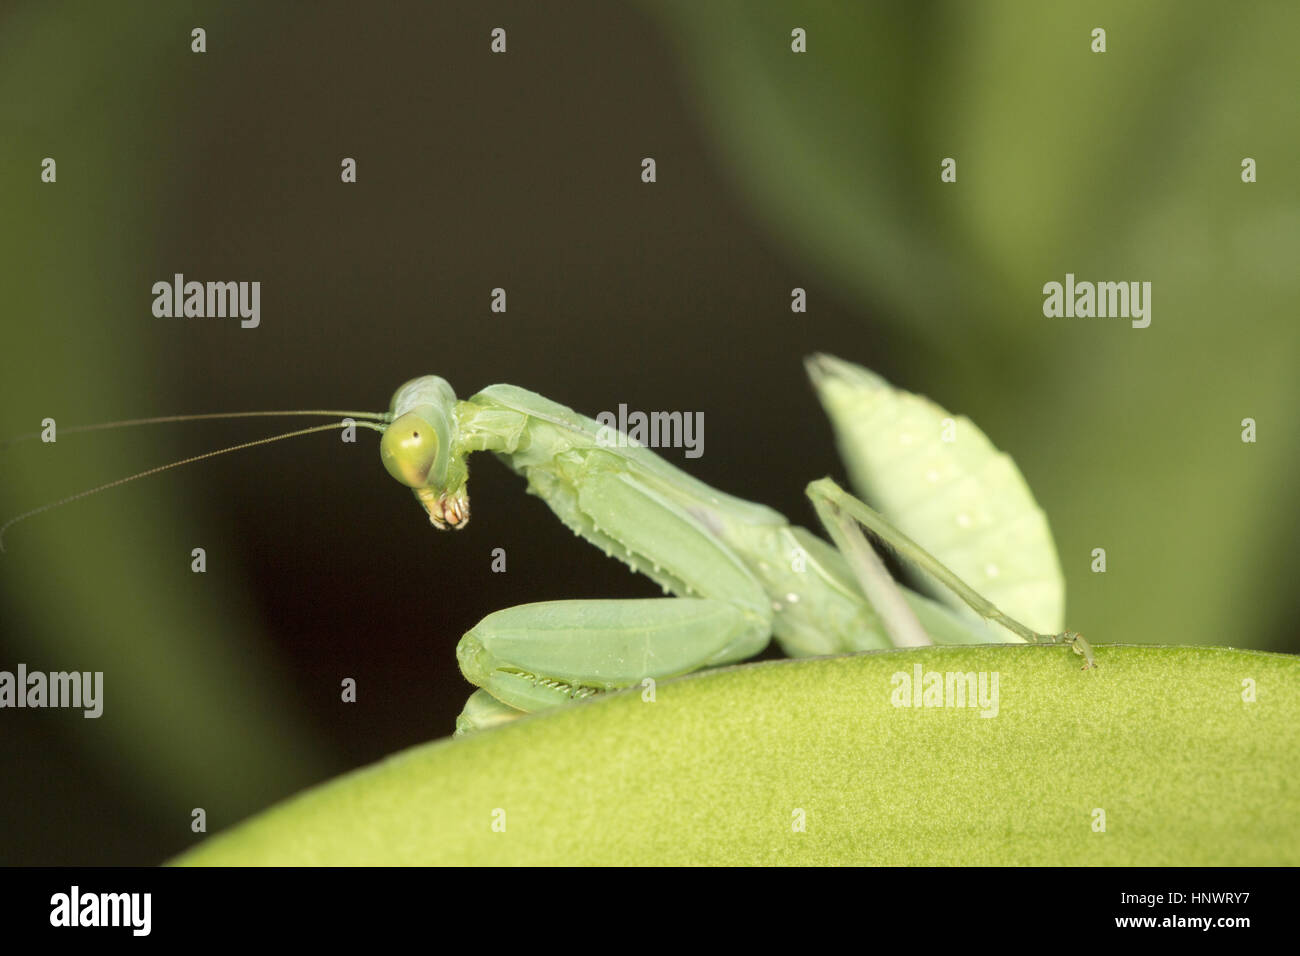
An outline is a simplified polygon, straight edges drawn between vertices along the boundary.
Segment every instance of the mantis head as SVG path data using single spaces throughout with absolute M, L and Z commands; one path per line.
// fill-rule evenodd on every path
M 399 482 L 413 489 L 433 525 L 441 530 L 463 527 L 469 520 L 469 504 L 466 486 L 468 474 L 458 435 L 457 400 L 451 387 L 442 377 L 424 376 L 406 382 L 394 395 L 390 409 L 391 421 L 384 430 L 380 442 L 381 458 L 386 469 Z

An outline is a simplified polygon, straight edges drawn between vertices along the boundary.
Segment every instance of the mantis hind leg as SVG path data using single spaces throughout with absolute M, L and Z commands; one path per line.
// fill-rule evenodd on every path
M 875 510 L 841 488 L 828 477 L 808 484 L 807 492 L 836 542 L 845 553 L 868 598 L 876 603 L 871 591 L 885 592 L 885 600 L 893 600 L 887 592 L 892 588 L 902 603 L 901 593 L 855 525 L 860 524 L 899 554 L 946 587 L 984 619 L 1000 625 L 1027 642 L 1065 644 L 1085 659 L 1084 670 L 1096 665 L 1091 647 L 1078 632 L 1067 631 L 1057 636 L 1037 633 L 1003 612 Z M 909 621 L 897 616 L 892 620 L 881 611 L 891 636 L 899 646 L 916 646 L 902 643 L 908 636 Z M 920 629 L 913 614 L 911 623 Z M 895 638 L 896 627 L 900 636 Z
M 827 480 L 827 485 L 816 481 L 808 486 L 807 492 L 823 524 L 848 563 L 864 594 L 877 613 L 892 643 L 897 647 L 927 646 L 934 643 L 909 605 L 881 559 L 866 540 L 848 501 L 851 496 Z

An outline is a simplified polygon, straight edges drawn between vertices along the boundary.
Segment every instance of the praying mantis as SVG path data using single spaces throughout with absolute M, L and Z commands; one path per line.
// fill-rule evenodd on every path
M 488 615 L 461 638 L 456 652 L 460 670 L 476 689 L 457 721 L 457 734 L 467 734 L 582 699 L 753 657 L 774 637 L 789 656 L 811 656 L 924 645 L 1021 642 L 1065 644 L 1093 667 L 1092 648 L 1075 632 L 1060 630 L 1064 585 L 1047 522 L 1015 466 L 975 426 L 847 361 L 816 354 L 806 364 L 858 490 L 892 510 L 896 524 L 827 477 L 809 483 L 806 491 L 833 545 L 768 508 L 715 490 L 634 441 L 607 441 L 608 427 L 524 388 L 495 384 L 461 400 L 444 378 L 426 374 L 398 388 L 387 412 L 261 412 L 143 419 L 87 428 L 207 418 L 292 414 L 345 416 L 343 421 L 299 430 L 174 462 L 56 502 L 12 519 L 0 529 L 51 507 L 157 472 L 239 449 L 353 424 L 379 432 L 381 461 L 393 479 L 410 488 L 434 528 L 459 529 L 469 521 L 468 458 L 489 451 L 526 480 L 527 486 L 573 532 L 657 583 L 670 598 L 547 601 L 511 607 Z M 896 583 L 862 532 L 864 528 L 939 585 L 939 600 Z M 1046 634 L 1019 622 L 965 580 L 970 576 Z

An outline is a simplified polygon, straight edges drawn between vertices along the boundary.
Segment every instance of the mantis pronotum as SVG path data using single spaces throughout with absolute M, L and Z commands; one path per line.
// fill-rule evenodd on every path
M 1041 634 L 1004 613 L 897 526 L 828 479 L 811 482 L 807 491 L 836 548 L 769 508 L 718 492 L 636 444 L 601 441 L 599 423 L 521 387 L 495 384 L 462 401 L 443 378 L 423 375 L 398 388 L 387 413 L 292 412 L 343 416 L 380 433 L 381 460 L 391 476 L 411 489 L 435 528 L 461 528 L 469 520 L 467 457 L 488 450 L 512 468 L 572 531 L 651 578 L 676 597 L 626 600 L 565 600 L 522 605 L 490 614 L 461 638 L 456 654 L 465 677 L 477 687 L 456 725 L 461 733 L 608 691 L 752 657 L 774 636 L 789 655 L 801 656 L 940 643 L 1052 642 L 1068 644 L 1092 666 L 1092 651 L 1077 633 Z M 1031 580 L 997 582 L 1039 619 L 1059 611 L 1059 570 L 1047 526 L 1013 465 L 964 419 L 966 448 L 944 450 L 937 429 L 956 422 L 938 407 L 893 388 L 866 370 L 824 355 L 809 360 L 809 372 L 833 422 L 857 483 L 882 495 L 937 483 L 958 505 L 957 526 L 970 526 L 967 503 L 992 469 L 1015 478 L 985 492 L 1011 500 L 1016 547 L 1048 567 L 1031 570 Z M 967 615 L 896 584 L 861 532 L 862 526 L 947 589 L 949 602 L 976 612 Z M 917 536 L 946 522 L 932 507 L 912 507 L 903 524 Z M 133 478 L 253 445 L 342 426 L 340 421 L 240 445 L 143 472 Z M 883 397 L 888 420 L 864 436 L 863 420 L 880 417 Z M 899 467 L 897 442 L 904 444 L 912 466 Z M 969 540 L 946 550 L 968 560 Z M 987 578 L 999 574 L 991 555 L 983 555 Z M 127 478 L 63 500 L 69 501 L 121 483 Z M 1015 569 L 1018 554 L 997 559 Z M 182 417 L 111 424 L 142 424 Z

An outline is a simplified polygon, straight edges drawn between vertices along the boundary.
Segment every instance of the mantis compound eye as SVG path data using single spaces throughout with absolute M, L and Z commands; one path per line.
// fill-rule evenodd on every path
M 441 442 L 437 429 L 427 420 L 415 412 L 408 412 L 394 420 L 383 433 L 380 443 L 381 458 L 386 469 L 398 482 L 413 488 L 428 487 L 431 471 L 438 459 Z

